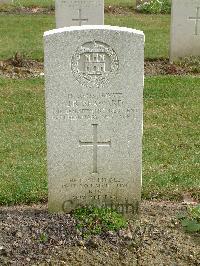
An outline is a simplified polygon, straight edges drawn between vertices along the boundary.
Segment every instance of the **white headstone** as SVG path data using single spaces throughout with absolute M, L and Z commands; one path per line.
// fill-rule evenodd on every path
M 174 60 L 188 56 L 200 56 L 200 0 L 173 0 L 172 7 L 171 30 L 171 38 L 170 57 L 170 61 L 174 61 Z
M 49 210 L 55 212 L 68 212 L 77 207 L 90 205 L 110 207 L 124 213 L 131 214 L 136 212 L 141 196 L 142 145 L 143 94 L 144 36 L 142 32 L 131 29 L 107 26 L 83 26 L 64 28 L 45 32 L 44 36 L 45 42 L 45 69 L 46 91 L 47 136 L 49 192 Z
M 56 27 L 58 28 L 70 26 L 94 25 L 103 25 L 104 23 L 104 0 L 56 0 L 55 4 L 56 16 Z

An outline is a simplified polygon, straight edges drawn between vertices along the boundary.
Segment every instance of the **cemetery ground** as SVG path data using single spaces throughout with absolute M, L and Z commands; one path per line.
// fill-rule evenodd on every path
M 200 265 L 200 238 L 198 233 L 188 233 L 184 231 L 177 217 L 178 213 L 186 212 L 187 204 L 195 204 L 199 202 L 200 189 L 199 174 L 199 132 L 200 64 L 197 58 L 190 59 L 174 64 L 168 64 L 169 29 L 170 15 L 146 15 L 136 13 L 131 6 L 131 1 L 115 1 L 115 8 L 113 2 L 106 1 L 106 19 L 105 24 L 130 27 L 143 30 L 146 36 L 145 58 L 144 119 L 143 161 L 143 184 L 141 212 L 140 220 L 135 223 L 130 222 L 129 227 L 116 232 L 105 232 L 100 235 L 90 237 L 85 239 L 75 225 L 75 221 L 72 215 L 51 215 L 47 213 L 47 184 L 46 157 L 45 121 L 43 63 L 43 43 L 42 36 L 44 31 L 55 28 L 55 20 L 54 13 L 51 7 L 52 1 L 21 1 L 21 6 L 4 6 L 4 12 L 0 14 L 0 34 L 1 38 L 0 61 L 0 114 L 1 118 L 0 137 L 0 163 L 1 167 L 0 180 L 0 245 L 0 265 L 135 265 Z M 33 14 L 32 3 L 35 8 L 39 7 L 46 8 L 51 11 L 46 13 L 40 10 Z M 28 12 L 21 12 L 23 6 L 31 7 Z

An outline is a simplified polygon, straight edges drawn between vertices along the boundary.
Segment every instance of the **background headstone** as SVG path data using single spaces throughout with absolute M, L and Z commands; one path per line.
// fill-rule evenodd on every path
M 200 56 L 200 0 L 173 0 L 172 3 L 171 31 L 171 38 L 170 57 L 170 61 L 173 61 L 179 58 L 190 56 Z
M 56 20 L 56 27 L 58 28 L 70 26 L 92 25 L 103 25 L 104 23 L 104 0 L 56 0 L 55 4 Z
M 45 33 L 45 69 L 46 91 L 47 133 L 49 189 L 49 210 L 55 212 L 69 212 L 73 209 L 81 206 L 90 205 L 110 207 L 124 213 L 133 214 L 137 209 L 141 194 L 142 144 L 143 92 L 144 36 L 142 32 L 131 29 L 107 26 L 83 26 L 64 28 L 50 31 Z

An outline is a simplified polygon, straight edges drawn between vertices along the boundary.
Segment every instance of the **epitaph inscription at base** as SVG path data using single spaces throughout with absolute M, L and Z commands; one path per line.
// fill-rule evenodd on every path
M 142 138 L 142 115 L 143 81 L 144 37 L 142 32 L 124 28 L 105 26 L 81 26 L 50 31 L 45 33 L 45 71 L 46 93 L 47 131 L 49 198 L 49 210 L 55 212 L 69 212 L 77 207 L 93 205 L 113 208 L 125 214 L 131 215 L 137 212 L 141 194 Z

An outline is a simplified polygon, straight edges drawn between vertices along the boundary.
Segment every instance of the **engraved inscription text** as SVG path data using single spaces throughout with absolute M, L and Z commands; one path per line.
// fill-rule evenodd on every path
M 135 112 L 134 107 L 128 105 L 127 101 L 121 92 L 112 92 L 108 93 L 97 93 L 95 94 L 91 93 L 71 94 L 73 93 L 67 94 L 64 104 L 58 104 L 53 108 L 52 119 L 55 120 L 94 120 L 103 119 L 107 120 L 120 118 L 123 119 L 127 119 L 134 118 Z
M 93 87 L 99 87 L 104 86 L 110 76 L 116 75 L 119 67 L 119 63 L 117 55 L 113 49 L 108 45 L 104 43 L 97 41 L 92 41 L 84 44 L 78 48 L 72 58 L 71 62 L 71 66 L 72 72 L 74 76 L 79 83 L 84 86 Z

